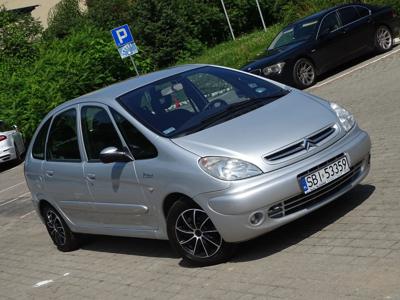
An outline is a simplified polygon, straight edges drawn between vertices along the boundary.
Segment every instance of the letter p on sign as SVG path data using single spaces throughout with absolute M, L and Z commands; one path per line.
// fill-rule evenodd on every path
M 126 44 L 133 42 L 133 38 L 128 25 L 126 23 L 125 25 L 112 29 L 111 32 L 116 45 L 118 48 L 121 47 Z
M 122 44 L 124 43 L 124 39 L 128 37 L 128 36 L 127 32 L 125 28 L 121 28 L 116 31 L 117 36 L 119 40 L 119 43 Z

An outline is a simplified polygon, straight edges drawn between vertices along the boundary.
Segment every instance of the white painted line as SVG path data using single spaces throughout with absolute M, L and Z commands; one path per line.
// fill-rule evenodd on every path
M 30 194 L 30 192 L 26 192 L 28 193 L 25 193 L 21 195 L 16 198 L 15 198 L 4 203 L 0 204 L 0 208 L 1 207 L 8 204 L 18 200 L 23 197 L 29 194 Z
M 0 193 L 2 193 L 9 190 L 22 184 L 26 182 L 24 181 L 22 182 L 21 182 L 5 189 L 1 190 L 0 189 Z
M 398 52 L 400 52 L 400 48 L 399 48 L 384 55 L 378 58 L 363 65 L 357 67 L 337 76 L 319 84 L 313 86 L 308 89 L 310 90 L 316 88 L 318 88 L 332 82 L 344 77 L 354 72 L 364 68 L 385 58 L 394 54 Z
M 22 219 L 26 217 L 35 212 L 35 210 L 33 210 L 29 212 L 20 217 L 20 219 Z
M 53 280 L 49 279 L 51 280 L 45 280 L 37 283 L 32 286 L 34 287 L 39 287 L 45 285 L 46 285 L 53 282 Z

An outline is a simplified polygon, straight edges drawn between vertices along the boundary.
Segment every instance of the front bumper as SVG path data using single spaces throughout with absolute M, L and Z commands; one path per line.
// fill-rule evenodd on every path
M 283 69 L 283 71 L 279 74 L 275 73 L 267 76 L 264 75 L 261 68 L 259 69 L 255 69 L 249 72 L 250 71 L 246 71 L 252 74 L 256 75 L 269 79 L 285 84 L 291 85 L 293 84 L 291 75 L 290 71 L 291 67 L 290 68 L 289 64 L 286 64 Z
M 226 242 L 240 242 L 254 238 L 301 217 L 334 200 L 348 191 L 358 184 L 367 176 L 370 166 L 370 150 L 371 146 L 370 139 L 367 133 L 361 130 L 356 126 L 344 137 L 330 147 L 306 159 L 276 171 L 241 181 L 233 182 L 231 187 L 222 191 L 200 194 L 195 199 L 206 211 Z M 297 176 L 342 154 L 346 155 L 353 170 L 352 176 L 339 184 L 330 188 L 329 193 L 325 193 L 310 201 L 308 205 L 303 206 L 291 213 L 277 217 L 270 217 L 271 208 L 287 200 L 295 198 L 301 198 L 302 193 Z M 263 221 L 257 226 L 250 225 L 249 218 L 253 212 L 262 212 L 265 216 Z M 307 196 L 314 195 L 314 191 Z

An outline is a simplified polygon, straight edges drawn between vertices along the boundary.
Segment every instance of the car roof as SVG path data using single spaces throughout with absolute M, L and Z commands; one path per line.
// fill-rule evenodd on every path
M 357 5 L 366 6 L 362 3 L 348 3 L 346 4 L 342 4 L 338 5 L 322 10 L 311 15 L 310 15 L 298 20 L 287 26 L 288 27 L 292 26 L 304 21 L 317 19 L 321 18 L 327 14 L 340 8 L 355 5 Z
M 204 64 L 191 64 L 189 65 L 184 65 L 168 68 L 163 70 L 150 73 L 131 78 L 125 80 L 100 89 L 81 96 L 63 103 L 54 110 L 59 110 L 71 105 L 81 103 L 87 101 L 95 101 L 99 102 L 108 103 L 113 100 L 126 93 L 131 91 L 142 87 L 154 82 L 188 71 L 202 67 L 208 66 Z

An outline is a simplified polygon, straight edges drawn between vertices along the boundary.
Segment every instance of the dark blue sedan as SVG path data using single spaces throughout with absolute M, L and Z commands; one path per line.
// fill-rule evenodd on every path
M 394 39 L 400 32 L 400 22 L 394 10 L 389 7 L 380 7 L 369 5 L 353 4 L 337 6 L 317 13 L 300 20 L 286 27 L 275 37 L 264 56 L 244 66 L 242 70 L 276 80 L 303 89 L 313 85 L 320 74 L 349 61 L 359 56 L 373 51 L 382 52 L 388 51 L 393 47 Z

